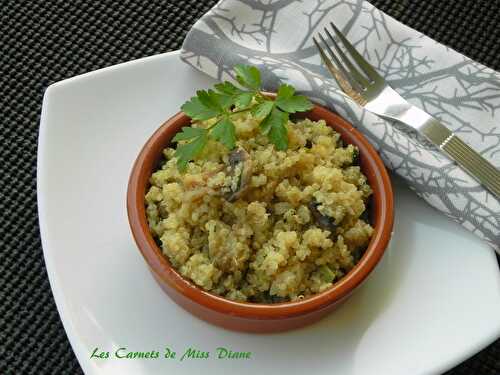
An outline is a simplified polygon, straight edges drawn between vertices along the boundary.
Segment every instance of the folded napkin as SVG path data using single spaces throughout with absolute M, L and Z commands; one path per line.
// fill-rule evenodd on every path
M 356 47 L 403 97 L 439 119 L 498 168 L 500 164 L 500 74 L 462 55 L 391 18 L 363 0 L 222 0 L 198 21 L 187 36 L 182 48 L 182 59 L 196 68 L 220 80 L 232 79 L 232 67 L 239 63 L 257 65 L 262 72 L 265 89 L 272 91 L 283 81 L 294 85 L 301 93 L 339 113 L 361 131 L 378 150 L 387 167 L 403 178 L 416 193 L 439 211 L 456 221 L 486 241 L 496 250 L 500 251 L 500 202 L 453 162 L 410 130 L 400 125 L 390 123 L 364 110 L 342 94 L 322 63 L 311 38 L 332 20 Z

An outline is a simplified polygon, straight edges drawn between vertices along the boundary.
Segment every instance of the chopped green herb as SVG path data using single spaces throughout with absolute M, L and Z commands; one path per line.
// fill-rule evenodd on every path
M 177 163 L 179 170 L 184 171 L 186 168 L 188 162 L 201 153 L 207 142 L 208 138 L 208 132 L 206 129 L 196 128 L 184 127 L 182 132 L 177 134 L 174 138 L 173 141 L 177 142 L 190 140 L 190 143 L 178 144 L 175 154 L 174 154 L 177 159 Z
M 264 134 L 267 134 L 271 142 L 276 146 L 278 150 L 284 150 L 288 148 L 287 126 L 289 115 L 288 113 L 283 112 L 277 108 L 273 108 L 270 114 L 262 121 L 261 125 L 261 129 Z
M 254 93 L 250 92 L 252 93 L 242 93 L 236 96 L 234 101 L 235 107 L 239 109 L 247 107 L 251 102 L 254 96 Z
M 237 64 L 234 69 L 236 73 L 236 79 L 242 86 L 254 91 L 259 90 L 261 85 L 261 80 L 260 71 L 256 67 L 247 65 Z
M 291 113 L 306 111 L 311 109 L 313 105 L 305 96 L 295 95 L 295 90 L 292 86 L 284 84 L 279 87 L 276 101 L 264 96 L 261 91 L 261 76 L 259 71 L 255 66 L 236 65 L 234 69 L 236 76 L 236 80 L 243 88 L 238 87 L 232 83 L 227 81 L 214 85 L 214 90 L 198 90 L 195 96 L 182 105 L 181 110 L 195 121 L 215 120 L 214 124 L 207 129 L 199 128 L 185 127 L 173 138 L 173 142 L 179 142 L 175 154 L 179 170 L 185 170 L 188 163 L 201 153 L 207 142 L 209 137 L 220 142 L 230 150 L 236 146 L 236 132 L 231 117 L 241 112 L 250 111 L 257 119 L 261 120 L 260 129 L 279 150 L 285 150 L 288 146 L 288 137 L 287 124 Z
M 312 103 L 304 96 L 298 95 L 294 95 L 295 90 L 292 86 L 285 84 L 280 86 L 276 100 L 276 105 L 281 109 L 286 112 L 291 113 L 309 111 L 312 107 Z
M 252 113 L 254 116 L 260 119 L 265 119 L 269 114 L 273 108 L 274 106 L 274 102 L 272 101 L 262 101 L 264 102 L 260 103 L 253 108 Z
M 335 273 L 326 265 L 322 265 L 319 267 L 319 271 L 322 279 L 323 280 L 326 282 L 333 282 L 333 281 L 335 278 Z
M 215 140 L 219 141 L 224 144 L 227 148 L 231 150 L 235 147 L 236 138 L 235 133 L 235 127 L 231 120 L 226 116 L 215 125 L 210 134 Z

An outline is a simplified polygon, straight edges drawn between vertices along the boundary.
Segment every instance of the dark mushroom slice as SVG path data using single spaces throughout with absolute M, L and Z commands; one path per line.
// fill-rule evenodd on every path
M 271 298 L 271 303 L 281 303 L 286 302 L 289 300 L 285 297 L 284 297 L 272 295 Z
M 355 166 L 359 166 L 360 164 L 360 160 L 359 149 L 357 148 L 355 148 L 353 154 L 352 164 L 351 165 Z
M 366 246 L 362 246 L 364 247 L 359 247 L 352 251 L 353 260 L 354 264 L 357 264 L 364 254 L 367 248 Z
M 248 297 L 248 302 L 257 303 L 271 303 L 271 301 L 270 296 L 268 292 L 257 292 L 256 294 Z
M 337 228 L 333 218 L 322 214 L 318 209 L 319 203 L 313 199 L 312 201 L 308 203 L 308 207 L 313 217 L 314 221 L 321 229 L 330 231 L 333 236 Z
M 229 175 L 233 178 L 237 178 L 238 180 L 235 189 L 231 191 L 224 196 L 227 201 L 232 202 L 236 200 L 247 190 L 249 186 L 249 182 L 252 174 L 252 162 L 248 153 L 243 148 L 239 147 L 229 153 Z
M 282 297 L 274 295 L 270 295 L 269 291 L 263 291 L 265 292 L 261 292 L 256 295 L 249 298 L 249 302 L 263 303 L 270 304 L 287 302 L 289 299 L 286 297 Z
M 159 237 L 156 236 L 158 235 L 154 235 L 153 237 L 156 244 L 161 250 L 162 248 L 162 244 L 163 246 L 162 242 Z
M 365 209 L 360 216 L 360 219 L 369 224 L 373 226 L 374 223 L 373 222 L 371 217 L 372 205 L 373 205 L 372 198 L 371 195 L 365 203 Z

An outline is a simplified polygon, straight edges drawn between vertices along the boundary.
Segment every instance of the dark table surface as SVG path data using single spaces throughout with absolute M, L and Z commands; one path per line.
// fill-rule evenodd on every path
M 36 201 L 36 158 L 38 129 L 43 93 L 48 84 L 79 74 L 107 66 L 162 52 L 178 49 L 191 25 L 214 4 L 217 0 L 195 0 L 145 1 L 133 0 L 111 1 L 43 1 L 1 0 L 0 5 L 0 91 L 0 282 L 0 374 L 82 374 L 59 318 L 46 274 L 39 234 Z M 458 0 L 452 1 L 370 0 L 377 6 L 402 22 L 494 69 L 500 70 L 500 1 L 474 0 Z M 500 339 L 446 374 L 500 375 Z

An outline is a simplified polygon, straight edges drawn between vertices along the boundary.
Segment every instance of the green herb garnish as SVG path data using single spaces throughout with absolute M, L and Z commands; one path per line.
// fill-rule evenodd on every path
M 182 105 L 181 110 L 194 121 L 203 121 L 211 119 L 216 119 L 215 123 L 207 129 L 188 127 L 183 127 L 181 132 L 176 134 L 172 141 L 179 142 L 175 154 L 178 167 L 183 172 L 186 168 L 188 163 L 201 153 L 210 138 L 220 142 L 230 150 L 234 148 L 236 143 L 235 127 L 231 119 L 237 113 L 251 111 L 254 116 L 261 120 L 260 129 L 279 150 L 285 150 L 288 146 L 287 126 L 289 114 L 309 110 L 314 106 L 305 96 L 295 95 L 295 90 L 291 85 L 283 84 L 279 87 L 275 101 L 263 95 L 261 91 L 261 76 L 259 71 L 255 66 L 236 65 L 234 69 L 237 81 L 241 88 L 227 81 L 214 85 L 214 90 L 199 90 L 194 97 Z
M 335 273 L 326 265 L 321 265 L 319 268 L 319 272 L 321 276 L 321 277 L 325 282 L 332 283 L 335 278 Z

